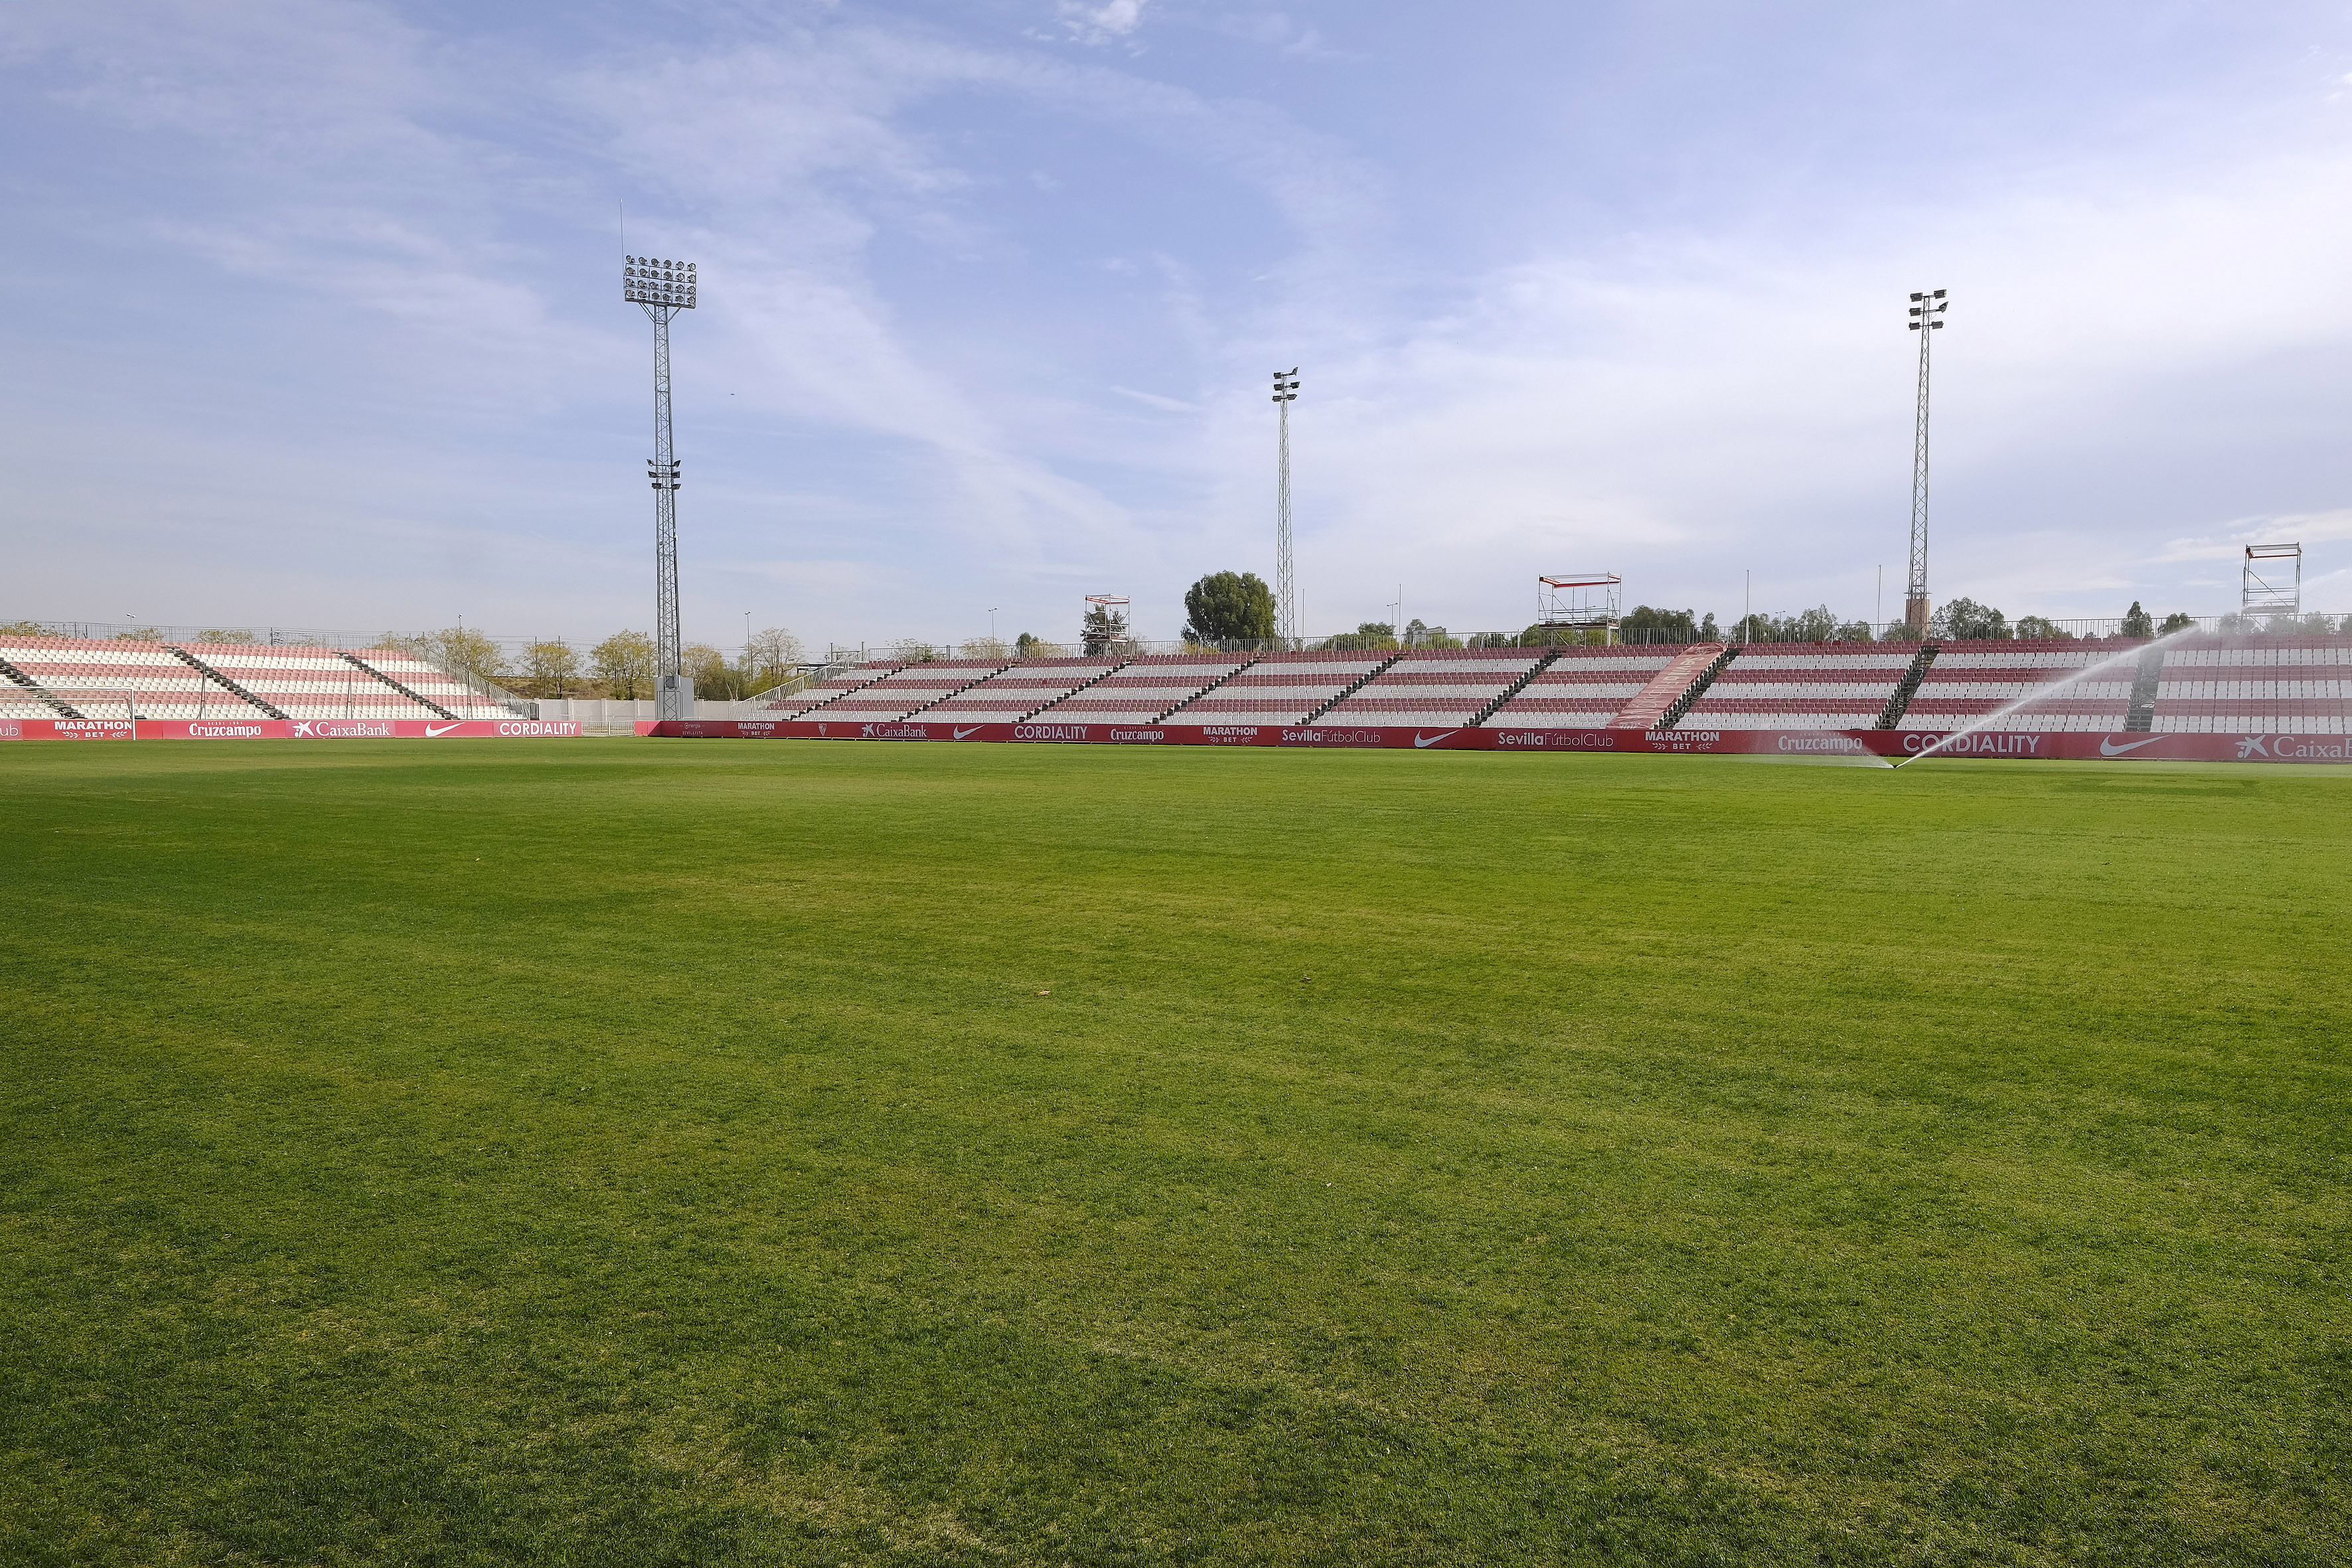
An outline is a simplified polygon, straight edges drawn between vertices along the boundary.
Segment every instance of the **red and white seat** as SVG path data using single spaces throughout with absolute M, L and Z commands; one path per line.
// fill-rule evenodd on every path
M 121 717 L 127 711 L 152 719 L 263 719 L 268 715 L 162 645 L 144 641 L 12 637 L 0 639 L 0 658 L 35 684 L 58 695 L 58 700 L 79 711 L 73 694 L 87 695 L 89 717 Z M 11 681 L 0 687 L 9 704 L 2 718 L 58 718 L 58 710 Z
M 2158 680 L 2152 729 L 2158 733 L 2352 734 L 2352 638 L 2286 635 L 2190 639 L 2167 649 Z
M 815 720 L 867 722 L 899 721 L 924 710 L 1006 668 L 1003 660 L 949 659 L 907 665 L 861 687 L 858 690 L 835 698 L 811 715 Z
M 373 668 L 380 670 L 425 700 L 461 719 L 498 719 L 512 717 L 512 710 L 496 698 L 478 693 L 425 658 L 400 649 L 370 648 L 352 650 L 355 657 Z M 296 717 L 335 717 L 331 713 Z M 407 716 L 423 711 L 412 709 Z M 387 690 L 394 698 L 400 694 Z
M 1953 640 L 1943 643 L 1897 726 L 1904 731 L 1954 731 L 1976 725 L 2000 731 L 2123 731 L 2137 670 L 2136 653 L 2145 644 L 2119 639 L 1987 641 Z
M 1295 725 L 1394 656 L 1377 650 L 1275 652 L 1259 657 L 1241 672 L 1168 715 L 1167 722 L 1192 725 Z
M 1683 651 L 1683 645 L 1623 645 L 1605 647 L 1570 647 L 1559 650 L 1554 662 L 1540 672 L 1484 722 L 1486 728 L 1537 729 L 1591 729 L 1603 727 Z
M 1040 710 L 1118 668 L 1123 660 L 1105 658 L 1060 658 L 1025 660 L 989 677 L 925 710 L 924 717 L 964 722 L 1012 722 L 1024 720 Z
M 1072 722 L 1150 724 L 1249 662 L 1245 655 L 1176 654 L 1142 657 L 1039 711 L 1035 717 Z
M 870 661 L 841 671 L 824 680 L 772 701 L 760 704 L 752 711 L 756 717 L 793 721 L 827 705 L 838 698 L 862 689 L 902 666 L 898 660 Z
M 1337 724 L 1438 726 L 1467 724 L 1541 660 L 1542 650 L 1530 648 L 1412 649 L 1322 716 L 1322 722 Z
M 1695 730 L 1814 729 L 1868 729 L 1876 726 L 1916 653 L 1916 645 L 1836 644 L 1744 644 L 1681 719 L 1678 728 Z
M 180 644 L 193 658 L 290 719 L 430 720 L 439 716 L 331 649 L 310 647 L 272 647 L 253 645 Z

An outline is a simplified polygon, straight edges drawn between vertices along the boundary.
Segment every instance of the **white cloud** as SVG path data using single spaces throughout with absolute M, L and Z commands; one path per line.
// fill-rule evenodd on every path
M 1102 0 L 1102 4 L 1089 5 L 1081 0 L 1057 0 L 1056 16 L 1070 35 L 1082 42 L 1097 46 L 1127 40 L 1141 26 L 1148 0 Z

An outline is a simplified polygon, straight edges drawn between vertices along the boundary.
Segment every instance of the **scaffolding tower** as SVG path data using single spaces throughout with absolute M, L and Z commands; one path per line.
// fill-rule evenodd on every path
M 1615 643 L 1621 617 L 1622 579 L 1616 574 L 1583 573 L 1538 577 L 1538 624 L 1544 628 L 1575 630 L 1582 634 L 1600 629 L 1604 635 L 1604 643 Z
M 2242 571 L 2242 613 L 2248 616 L 2300 615 L 2300 542 L 2247 545 Z

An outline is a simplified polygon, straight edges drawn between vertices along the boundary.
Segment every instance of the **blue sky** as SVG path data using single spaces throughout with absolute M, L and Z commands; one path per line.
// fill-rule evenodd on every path
M 2302 539 L 2312 605 L 2351 612 L 2352 15 L 2323 5 L 1189 5 L 1171 0 L 585 6 L 17 1 L 0 16 L 8 494 L 4 616 L 408 629 L 465 620 L 505 634 L 590 637 L 651 623 L 650 328 L 617 296 L 623 203 L 631 250 L 698 262 L 702 305 L 676 329 L 682 571 L 688 635 L 731 646 L 751 614 L 816 642 L 1025 631 L 1069 637 L 1087 592 L 1128 593 L 1147 635 L 1174 635 L 1184 585 L 1207 570 L 1273 570 L 1273 369 L 1303 367 L 1294 435 L 1301 586 L 1313 631 L 1405 613 L 1460 631 L 1525 624 L 1540 572 L 1617 570 L 1631 601 L 1736 614 L 1746 570 L 1759 609 L 1873 613 L 1880 563 L 1897 606 L 1908 519 L 1913 347 L 1904 295 L 1945 286 L 1956 303 L 1938 346 L 1933 589 L 2050 616 L 2231 609 L 2244 542 Z

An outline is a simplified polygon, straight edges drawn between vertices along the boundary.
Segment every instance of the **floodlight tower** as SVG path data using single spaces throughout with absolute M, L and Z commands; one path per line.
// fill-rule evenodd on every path
M 1273 373 L 1273 400 L 1278 406 L 1277 536 L 1276 600 L 1278 636 L 1286 647 L 1295 647 L 1302 635 L 1298 623 L 1292 552 L 1291 486 L 1288 437 L 1288 404 L 1297 399 L 1300 384 L 1297 366 L 1286 372 Z
M 1915 437 L 1915 468 L 1906 621 L 1923 638 L 1930 617 L 1927 563 L 1929 495 L 1929 440 L 1930 374 L 1932 331 L 1944 328 L 1943 313 L 1949 308 L 1945 289 L 1910 294 L 1909 328 L 1920 332 Z
M 624 300 L 639 304 L 655 326 L 655 454 L 648 463 L 648 477 L 655 494 L 656 592 L 656 715 L 662 721 L 690 717 L 691 692 L 681 668 L 675 493 L 682 481 L 673 446 L 670 375 L 669 321 L 677 311 L 696 308 L 697 277 L 694 263 L 629 256 L 625 258 Z

